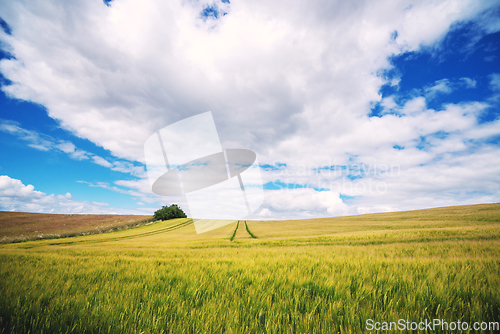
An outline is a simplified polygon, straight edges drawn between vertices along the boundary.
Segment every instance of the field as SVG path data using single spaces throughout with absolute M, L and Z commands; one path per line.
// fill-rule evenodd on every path
M 115 230 L 125 229 L 145 224 L 151 220 L 152 216 L 126 215 L 94 215 L 48 214 L 0 211 L 0 243 L 25 241 L 28 240 L 47 239 L 72 236 L 103 233 Z
M 209 232 L 197 235 L 190 219 L 178 219 L 111 233 L 0 245 L 0 333 L 31 333 L 365 333 L 368 318 L 378 322 L 398 322 L 400 318 L 412 322 L 439 319 L 449 322 L 467 322 L 469 327 L 475 322 L 500 322 L 500 203 L 403 212 L 296 221 L 240 221 Z M 421 330 L 435 333 L 450 332 L 438 327 L 435 331 Z

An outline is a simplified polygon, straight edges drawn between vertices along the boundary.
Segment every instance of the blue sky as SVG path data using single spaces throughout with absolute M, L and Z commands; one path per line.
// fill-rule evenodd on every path
M 55 1 L 32 1 L 24 4 L 0 3 L 0 51 L 0 210 L 66 213 L 120 213 L 149 214 L 164 204 L 176 202 L 186 206 L 182 199 L 154 196 L 147 178 L 143 149 L 144 141 L 157 130 L 182 119 L 211 110 L 224 148 L 246 148 L 258 153 L 265 192 L 264 205 L 252 216 L 256 219 L 308 218 L 500 201 L 500 6 L 494 1 L 433 1 L 414 3 L 410 1 L 350 4 L 341 1 L 292 3 L 286 8 L 275 2 L 200 1 L 185 3 L 152 1 L 142 5 L 126 0 L 78 2 L 62 5 Z

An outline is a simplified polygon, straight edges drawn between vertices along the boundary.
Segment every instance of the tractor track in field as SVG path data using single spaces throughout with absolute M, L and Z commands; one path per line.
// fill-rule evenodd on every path
M 230 237 L 230 241 L 234 241 L 236 234 L 238 230 L 240 221 L 238 220 L 237 224 L 234 231 L 233 232 L 232 236 Z
M 101 243 L 113 241 L 118 241 L 122 240 L 140 238 L 169 232 L 188 226 L 193 223 L 193 219 L 188 219 L 187 221 L 179 223 L 175 225 L 160 229 L 148 232 L 137 234 L 126 236 L 108 238 L 101 240 L 79 240 L 63 242 L 57 242 L 49 243 L 49 245 L 69 245 L 89 243 Z
M 238 221 L 236 226 L 230 238 L 230 241 L 234 241 L 235 239 L 239 240 L 242 239 L 246 239 L 250 238 L 255 239 L 257 238 L 250 230 L 246 221 L 242 222 L 243 221 Z M 245 230 L 242 230 L 239 226 L 241 222 L 241 225 L 245 224 Z M 245 232 L 246 229 L 246 234 Z
M 246 219 L 245 221 L 245 227 L 247 232 L 251 237 L 252 238 L 257 239 L 258 237 L 251 232 L 249 228 Z

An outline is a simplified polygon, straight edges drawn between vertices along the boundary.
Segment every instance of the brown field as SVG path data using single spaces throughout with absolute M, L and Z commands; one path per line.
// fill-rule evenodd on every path
M 53 238 L 102 233 L 144 225 L 150 221 L 153 216 L 139 215 L 90 215 L 68 214 L 51 214 L 11 212 L 0 211 L 0 243 L 12 242 L 41 239 Z

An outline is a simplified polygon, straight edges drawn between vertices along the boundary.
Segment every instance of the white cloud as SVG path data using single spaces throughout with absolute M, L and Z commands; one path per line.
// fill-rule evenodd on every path
M 498 103 L 500 100 L 500 73 L 494 73 L 489 76 L 490 82 L 489 87 L 492 92 L 493 90 L 493 94 L 490 100 L 498 105 Z
M 47 136 L 39 134 L 38 132 L 34 131 L 27 130 L 20 127 L 18 123 L 10 121 L 0 119 L 0 131 L 8 133 L 12 135 L 16 136 L 22 140 L 26 141 L 30 147 L 43 151 L 47 151 L 51 149 L 53 145 L 51 138 Z
M 359 121 L 358 125 L 350 132 L 330 143 L 330 157 L 338 157 L 318 165 L 305 157 L 300 164 L 288 166 L 285 170 L 263 170 L 264 183 L 278 180 L 286 184 L 308 185 L 308 189 L 269 191 L 261 214 L 267 218 L 303 217 L 322 216 L 330 212 L 334 215 L 342 215 L 354 212 L 361 213 L 424 208 L 429 207 L 499 201 L 500 197 L 499 185 L 500 165 L 496 163 L 500 154 L 499 146 L 487 144 L 488 139 L 500 135 L 500 121 L 478 124 L 477 118 L 489 105 L 477 102 L 447 105 L 440 111 L 425 109 L 425 100 L 417 98 L 418 103 L 412 100 L 400 108 L 407 116 L 389 115 Z M 333 207 L 329 210 L 320 210 L 320 201 L 313 194 L 325 195 L 330 192 L 337 196 L 341 194 L 355 197 L 347 201 L 351 208 Z M 301 192 L 318 203 L 314 205 L 299 196 Z M 337 165 L 337 170 L 322 169 L 318 174 L 318 167 Z M 356 156 L 347 157 L 342 154 L 346 151 L 356 152 Z M 329 189 L 325 192 L 316 192 L 310 188 Z M 305 140 L 305 144 L 315 145 L 312 141 Z M 394 108 L 393 103 L 386 103 L 389 107 Z M 311 157 L 318 153 L 313 150 Z
M 157 203 L 162 201 L 162 197 L 158 196 L 154 194 L 150 191 L 149 181 L 146 179 L 141 179 L 139 180 L 118 180 L 113 183 L 116 185 L 112 185 L 107 182 L 89 182 L 80 180 L 75 182 L 86 184 L 91 187 L 97 187 L 109 190 L 115 192 L 129 195 L 136 198 L 140 198 L 141 202 L 152 203 Z
M 103 212 L 99 207 L 90 202 L 74 200 L 69 192 L 64 195 L 56 195 L 52 194 L 48 195 L 42 192 L 35 190 L 33 185 L 24 185 L 21 180 L 11 178 L 6 175 L 0 175 L 0 210 L 9 211 L 37 212 L 52 213 L 99 213 Z M 113 211 L 111 208 L 108 212 Z
M 424 88 L 425 95 L 428 100 L 434 99 L 440 94 L 449 94 L 458 89 L 464 88 L 468 89 L 475 88 L 477 83 L 475 80 L 465 77 L 463 77 L 458 80 L 452 81 L 446 79 L 437 80 L 432 86 L 428 86 Z
M 64 128 L 105 148 L 117 157 L 131 162 L 111 162 L 65 143 L 48 140 L 6 125 L 3 129 L 24 139 L 38 149 L 56 148 L 76 158 L 90 158 L 98 164 L 144 178 L 144 169 L 131 163 L 143 160 L 143 142 L 156 130 L 181 119 L 209 110 L 213 113 L 223 147 L 254 149 L 262 163 L 286 162 L 291 170 L 290 181 L 304 184 L 317 181 L 308 175 L 297 175 L 296 171 L 305 165 L 325 166 L 331 162 L 400 165 L 402 177 L 379 180 L 388 184 L 388 196 L 359 195 L 358 211 L 408 207 L 405 198 L 413 198 L 413 187 L 407 178 L 423 179 L 422 174 L 432 173 L 433 185 L 423 189 L 417 204 L 433 206 L 440 195 L 435 192 L 470 180 L 470 173 L 456 173 L 450 178 L 442 177 L 449 164 L 442 159 L 450 159 L 466 170 L 472 166 L 471 161 L 455 159 L 456 151 L 465 156 L 497 154 L 494 148 L 482 147 L 476 150 L 468 140 L 493 129 L 477 123 L 478 114 L 488 105 L 476 102 L 444 106 L 442 111 L 428 110 L 426 102 L 439 94 L 447 94 L 458 88 L 458 82 L 470 89 L 476 85 L 473 79 L 463 78 L 456 82 L 446 78 L 420 90 L 400 108 L 390 97 L 382 100 L 383 118 L 368 118 L 371 104 L 381 100 L 378 89 L 387 81 L 376 74 L 391 67 L 388 57 L 428 46 L 436 46 L 454 23 L 488 17 L 487 32 L 497 29 L 492 16 L 483 13 L 497 4 L 493 1 L 378 1 L 352 2 L 292 1 L 285 5 L 272 1 L 236 1 L 226 6 L 228 14 L 215 21 L 200 19 L 200 12 L 208 2 L 152 1 L 147 3 L 128 0 L 114 1 L 110 8 L 97 1 L 75 1 L 63 6 L 54 0 L 35 1 L 29 3 L 1 2 L 0 7 L 13 31 L 12 36 L 0 34 L 0 40 L 16 58 L 0 60 L 0 72 L 14 84 L 2 87 L 10 96 L 42 104 Z M 282 215 L 283 210 L 318 213 L 348 212 L 337 195 L 304 189 L 295 191 L 310 207 L 294 202 L 291 195 L 276 196 L 271 193 L 262 213 Z M 149 186 L 142 179 L 134 184 L 120 181 L 115 186 L 105 185 L 115 191 L 124 191 L 148 203 Z M 277 179 L 271 171 L 262 175 L 267 182 Z M 450 193 L 442 202 L 453 202 L 456 196 Z M 493 75 L 491 88 L 500 87 Z M 398 79 L 390 79 L 390 85 L 398 85 Z M 478 180 L 472 185 L 484 189 Z
M 74 199 L 70 193 L 57 195 L 53 194 L 48 195 L 40 191 L 37 191 L 33 185 L 24 185 L 22 181 L 5 175 L 0 175 L 0 211 L 16 211 L 27 212 L 50 213 L 59 213 L 63 214 L 67 213 L 86 214 L 133 214 L 148 215 L 153 213 L 156 209 L 148 207 L 142 207 L 135 209 L 125 209 L 109 207 L 109 203 L 91 201 L 83 201 Z
M 484 60 L 489 62 L 493 62 L 496 58 L 499 58 L 495 55 L 492 55 L 484 57 Z
M 76 148 L 74 144 L 70 142 L 64 141 L 59 141 L 59 143 L 53 146 L 56 148 L 60 150 L 65 153 L 69 154 L 73 159 L 78 160 L 84 160 L 88 159 L 90 154 L 87 152 L 83 150 Z
M 431 99 L 435 98 L 438 94 L 449 94 L 452 92 L 452 88 L 450 87 L 449 80 L 447 79 L 444 79 L 436 81 L 434 85 L 425 89 L 427 99 Z
M 146 172 L 143 166 L 135 166 L 134 164 L 127 161 L 115 161 L 112 166 L 111 168 L 112 170 L 130 174 L 141 178 L 146 177 Z
M 99 165 L 110 168 L 110 167 L 114 166 L 112 164 L 103 158 L 98 156 L 92 156 L 92 158 L 93 162 Z
M 389 66 L 387 56 L 407 50 L 416 50 L 421 45 L 434 43 L 444 36 L 453 22 L 470 19 L 492 5 L 486 2 L 466 1 L 385 2 L 356 4 L 337 1 L 325 6 L 324 2 L 293 2 L 285 7 L 273 2 L 238 2 L 231 4 L 229 14 L 218 19 L 216 27 L 206 26 L 198 16 L 206 2 L 189 3 L 153 1 L 146 4 L 129 0 L 115 1 L 109 8 L 98 2 L 79 1 L 63 7 L 49 1 L 36 1 L 25 4 L 2 3 L 1 7 L 14 31 L 12 36 L 2 35 L 1 40 L 10 47 L 16 58 L 0 62 L 0 70 L 14 84 L 3 88 L 12 96 L 40 103 L 47 107 L 50 116 L 61 121 L 63 127 L 108 149 L 117 157 L 143 161 L 142 144 L 154 129 L 191 115 L 213 109 L 223 142 L 245 144 L 266 154 L 305 127 L 316 127 L 312 118 L 321 120 L 326 128 L 342 120 L 341 114 L 365 115 L 370 101 L 378 99 L 377 94 L 381 81 L 374 73 Z M 391 33 L 398 31 L 398 37 L 391 43 Z M 71 25 L 64 17 L 73 17 Z
M 500 135 L 500 118 L 495 121 L 481 124 L 468 130 L 465 134 L 464 138 L 469 139 L 477 140 L 486 139 Z
M 270 191 L 266 193 L 266 198 L 265 203 L 259 212 L 252 216 L 253 219 L 288 219 L 309 218 L 335 216 L 358 213 L 354 209 L 350 208 L 340 199 L 339 194 L 332 191 L 323 191 L 319 192 L 309 188 L 301 188 L 299 189 L 286 189 Z
M 70 142 L 62 140 L 56 140 L 50 136 L 42 134 L 36 131 L 23 129 L 17 122 L 8 121 L 0 119 L 0 131 L 8 133 L 28 142 L 28 146 L 39 150 L 46 151 L 54 149 L 58 150 L 67 154 L 73 159 L 78 160 L 86 160 L 90 158 L 92 162 L 101 166 L 109 168 L 113 170 L 139 177 L 145 177 L 145 172 L 144 167 L 140 166 L 135 166 L 132 162 L 116 160 L 112 163 L 101 157 L 80 149 Z
M 477 82 L 470 78 L 464 77 L 460 79 L 464 84 L 465 84 L 466 88 L 476 88 L 476 86 Z
M 497 92 L 500 91 L 500 75 L 499 73 L 495 73 L 490 75 L 490 87 L 492 90 Z
M 56 145 L 57 148 L 66 153 L 70 153 L 74 152 L 76 148 L 75 145 L 69 142 L 63 142 L 61 143 Z

